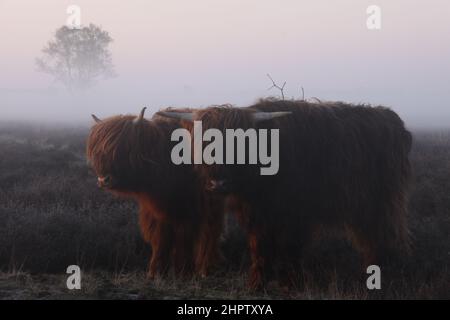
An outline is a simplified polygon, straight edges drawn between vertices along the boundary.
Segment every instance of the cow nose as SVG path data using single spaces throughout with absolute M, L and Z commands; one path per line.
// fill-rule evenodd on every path
M 111 176 L 109 175 L 107 175 L 103 177 L 98 177 L 98 179 L 97 183 L 100 188 L 102 188 L 110 186 L 111 180 Z
M 208 191 L 217 192 L 226 192 L 228 191 L 229 183 L 228 184 L 227 180 L 220 180 L 212 179 L 208 181 L 206 188 Z

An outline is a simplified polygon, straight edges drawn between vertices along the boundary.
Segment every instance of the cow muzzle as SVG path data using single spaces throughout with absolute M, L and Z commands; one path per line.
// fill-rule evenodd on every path
M 226 193 L 230 191 L 230 183 L 226 180 L 220 180 L 210 179 L 206 185 L 206 190 L 211 192 L 222 193 Z
M 98 177 L 97 181 L 97 185 L 101 188 L 108 188 L 112 187 L 112 179 L 110 175 L 107 175 L 103 177 Z

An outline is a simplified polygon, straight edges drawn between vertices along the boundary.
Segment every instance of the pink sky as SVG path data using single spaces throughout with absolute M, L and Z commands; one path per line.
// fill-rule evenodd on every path
M 400 113 L 409 124 L 418 126 L 431 124 L 442 125 L 450 124 L 450 2 L 443 0 L 382 0 L 376 1 L 354 0 L 331 1 L 319 0 L 286 0 L 276 1 L 254 0 L 165 0 L 146 1 L 86 0 L 73 1 L 51 0 L 30 1 L 16 0 L 0 0 L 1 47 L 0 54 L 0 117 L 15 118 L 22 115 L 24 110 L 31 118 L 62 119 L 67 118 L 83 120 L 92 112 L 107 115 L 118 113 L 136 112 L 144 104 L 155 110 L 168 105 L 201 106 L 228 102 L 243 106 L 271 93 L 265 90 L 271 85 L 265 74 L 269 73 L 280 82 L 287 81 L 286 95 L 299 97 L 299 86 L 304 86 L 307 97 L 389 105 Z M 48 77 L 35 72 L 34 60 L 57 28 L 64 24 L 67 18 L 66 9 L 71 3 L 81 6 L 83 24 L 96 23 L 108 31 L 114 39 L 112 51 L 118 77 L 101 84 L 89 92 L 77 96 L 69 95 Z M 382 11 L 382 30 L 371 31 L 366 28 L 366 8 L 373 4 L 380 6 Z

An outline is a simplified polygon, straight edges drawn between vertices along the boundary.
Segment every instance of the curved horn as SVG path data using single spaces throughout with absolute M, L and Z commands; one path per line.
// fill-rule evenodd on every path
M 255 120 L 257 122 L 266 120 L 270 120 L 276 118 L 292 114 L 292 112 L 255 112 L 251 114 L 254 121 Z
M 136 122 L 140 122 L 144 119 L 144 115 L 147 107 L 144 107 L 141 111 L 138 118 L 137 118 Z
M 103 121 L 96 116 L 97 115 L 92 114 L 91 115 L 93 119 L 96 123 L 100 123 Z
M 157 114 L 164 117 L 183 120 L 193 121 L 193 113 L 191 112 L 178 112 L 162 111 L 158 111 Z

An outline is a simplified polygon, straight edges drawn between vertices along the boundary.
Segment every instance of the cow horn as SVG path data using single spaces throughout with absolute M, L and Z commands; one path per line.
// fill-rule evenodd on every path
M 97 115 L 92 114 L 91 115 L 93 119 L 96 123 L 100 123 L 103 121 L 96 116 Z
M 160 111 L 156 113 L 164 117 L 183 120 L 193 121 L 193 113 L 191 112 L 176 112 L 164 111 Z
M 253 113 L 252 114 L 252 118 L 257 122 L 267 120 L 269 120 L 287 115 L 292 114 L 292 112 L 255 112 Z
M 147 107 L 144 107 L 141 111 L 138 118 L 136 119 L 136 123 L 137 123 L 141 122 L 144 118 L 145 110 L 146 112 Z

